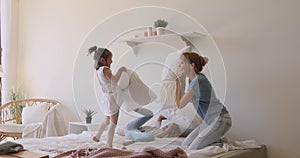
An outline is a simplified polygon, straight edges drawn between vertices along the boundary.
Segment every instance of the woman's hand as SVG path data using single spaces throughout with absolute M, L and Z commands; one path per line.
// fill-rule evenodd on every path
M 124 66 L 120 67 L 119 71 L 123 71 L 126 72 L 127 70 L 128 69 Z
M 181 92 L 181 87 L 180 78 L 176 78 L 176 104 L 179 109 L 180 107 L 180 103 L 182 95 Z

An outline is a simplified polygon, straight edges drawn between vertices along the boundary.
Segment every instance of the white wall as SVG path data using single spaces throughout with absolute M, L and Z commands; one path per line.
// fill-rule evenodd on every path
M 223 57 L 227 74 L 227 91 L 225 102 L 233 118 L 233 127 L 228 135 L 232 138 L 239 139 L 255 139 L 268 146 L 268 153 L 270 158 L 295 157 L 299 154 L 298 145 L 300 129 L 297 119 L 297 115 L 300 111 L 297 101 L 298 101 L 300 84 L 297 82 L 300 78 L 298 57 L 300 57 L 298 50 L 300 32 L 298 31 L 300 23 L 300 5 L 297 0 L 279 1 L 266 0 L 262 1 L 258 0 L 226 0 L 222 1 L 212 0 L 195 0 L 183 1 L 177 0 L 153 1 L 133 0 L 129 1 L 115 0 L 110 2 L 98 0 L 21 0 L 19 7 L 19 34 L 18 81 L 26 92 L 27 97 L 35 96 L 54 98 L 62 102 L 67 108 L 68 120 L 79 120 L 75 110 L 72 85 L 73 67 L 78 50 L 88 33 L 100 22 L 106 18 L 122 10 L 134 7 L 154 5 L 177 9 L 193 17 L 210 32 L 217 44 Z

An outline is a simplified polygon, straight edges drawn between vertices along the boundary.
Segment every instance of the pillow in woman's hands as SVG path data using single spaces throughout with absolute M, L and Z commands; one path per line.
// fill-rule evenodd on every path
M 164 67 L 162 73 L 162 81 L 175 81 L 178 76 L 182 73 L 179 67 L 181 62 L 181 61 L 180 57 L 183 52 L 188 51 L 186 50 L 190 47 L 188 46 L 186 47 L 185 47 L 172 53 L 169 53 L 165 60 L 164 65 Z

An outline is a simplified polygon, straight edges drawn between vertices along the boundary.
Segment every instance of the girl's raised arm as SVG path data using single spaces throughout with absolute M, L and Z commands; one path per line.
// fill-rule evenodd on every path
M 105 75 L 107 79 L 113 83 L 117 83 L 120 78 L 121 75 L 124 70 L 124 72 L 126 71 L 126 67 L 123 66 L 120 68 L 119 69 L 115 75 L 114 76 L 109 68 L 104 68 L 103 70 Z

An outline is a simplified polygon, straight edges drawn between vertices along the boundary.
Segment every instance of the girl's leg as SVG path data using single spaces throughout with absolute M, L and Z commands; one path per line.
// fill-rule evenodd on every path
M 97 132 L 96 136 L 93 137 L 93 140 L 97 142 L 99 142 L 100 139 L 103 133 L 103 132 L 105 129 L 109 124 L 109 116 L 106 116 L 104 123 L 103 121 L 99 128 L 98 132 Z
M 118 121 L 119 113 L 119 112 L 116 113 L 110 116 L 110 123 L 108 131 L 108 134 L 107 143 L 109 147 L 112 147 L 113 140 L 116 126 Z

